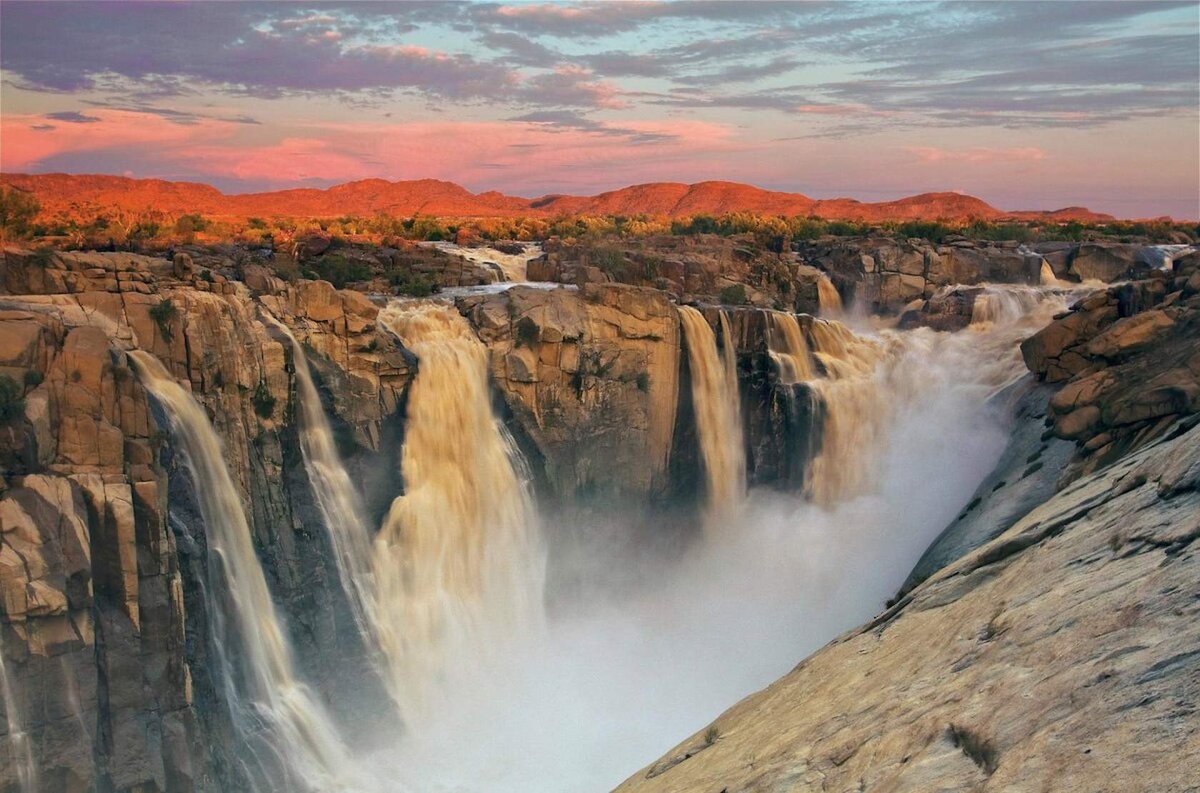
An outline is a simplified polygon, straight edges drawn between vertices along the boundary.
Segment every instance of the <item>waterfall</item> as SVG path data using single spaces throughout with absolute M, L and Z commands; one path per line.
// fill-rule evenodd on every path
M 453 664 L 464 664 L 498 650 L 501 642 L 535 631 L 541 624 L 544 563 L 536 517 L 515 446 L 491 409 L 488 378 L 488 351 L 453 305 L 434 301 L 392 303 L 380 312 L 379 323 L 397 337 L 418 359 L 418 371 L 408 391 L 406 432 L 400 463 L 405 493 L 395 499 L 374 544 L 373 563 L 379 609 L 377 625 L 381 647 L 389 662 L 389 685 L 403 715 L 410 724 L 428 717 Z
M 362 517 L 363 512 L 358 493 L 340 458 L 329 421 L 322 406 L 303 348 L 288 327 L 273 317 L 263 314 L 271 323 L 287 336 L 292 348 L 296 383 L 301 448 L 310 482 L 327 529 L 341 584 L 360 632 L 371 647 L 374 642 L 374 633 L 367 623 L 372 616 L 374 599 L 370 567 L 371 537 Z
M 193 480 L 195 494 L 207 531 L 210 582 L 207 590 L 215 653 L 224 673 L 224 691 L 239 738 L 245 741 L 243 763 L 260 791 L 339 791 L 364 789 L 344 747 L 332 729 L 332 721 L 308 687 L 297 679 L 290 648 L 254 549 L 242 502 L 226 465 L 222 444 L 202 407 L 151 354 L 137 349 L 129 353 L 145 386 L 164 408 Z
M 795 315 L 783 312 L 774 311 L 769 313 L 770 331 L 768 342 L 770 356 L 777 366 L 781 383 L 790 385 L 811 380 L 814 375 L 808 346 Z
M 1043 258 L 1041 263 L 1039 275 L 1039 281 L 1042 286 L 1053 287 L 1061 286 L 1062 282 L 1058 279 L 1048 261 Z
M 30 737 L 23 728 L 20 709 L 9 679 L 2 643 L 0 645 L 0 694 L 3 698 L 7 731 L 7 742 L 11 765 L 15 766 L 17 777 L 17 786 L 21 793 L 31 793 L 37 789 L 37 771 Z
M 1011 285 L 1004 287 L 984 287 L 983 291 L 976 295 L 972 307 L 971 325 L 979 326 L 988 323 L 1011 323 L 1028 314 L 1046 298 L 1047 294 L 1044 290 L 1034 287 L 1024 287 L 1016 285 Z
M 817 281 L 819 314 L 826 317 L 841 315 L 843 308 L 843 304 L 840 294 L 828 276 L 819 272 Z
M 698 309 L 681 305 L 678 309 L 687 348 L 696 422 L 705 474 L 710 515 L 727 516 L 742 502 L 745 491 L 746 469 L 733 344 L 726 315 L 721 311 L 721 323 L 725 353 L 724 360 L 718 353 L 715 333 Z
M 972 378 L 956 385 L 977 390 L 982 401 L 1027 373 L 1019 355 L 1019 341 L 1047 323 L 1053 314 L 1065 308 L 1068 296 L 1064 292 L 1017 285 L 1007 286 L 991 285 L 977 299 L 971 327 L 957 333 L 940 333 L 924 328 L 904 332 L 886 331 L 862 336 L 836 320 L 815 320 L 809 328 L 809 342 L 823 373 L 809 382 L 825 404 L 821 446 L 805 473 L 805 493 L 823 507 L 872 491 L 880 478 L 879 467 L 887 437 L 899 411 L 910 410 L 943 384 L 928 374 L 935 368 L 971 372 Z M 958 362 L 950 367 L 933 367 L 943 361 Z

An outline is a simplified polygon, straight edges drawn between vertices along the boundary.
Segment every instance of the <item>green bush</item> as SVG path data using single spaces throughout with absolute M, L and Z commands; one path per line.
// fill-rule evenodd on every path
M 607 247 L 593 247 L 588 254 L 588 258 L 591 265 L 597 267 L 607 274 L 615 279 L 619 279 L 625 272 L 625 258 L 623 252 L 617 248 Z
M 30 194 L 24 191 L 13 188 L 2 188 L 0 192 L 0 228 L 6 237 L 13 238 L 19 238 L 27 236 L 31 233 L 33 220 L 41 210 L 39 202 Z
M 165 340 L 169 342 L 173 340 L 173 330 L 171 326 L 172 321 L 178 316 L 178 311 L 173 302 L 168 298 L 164 298 L 149 310 L 150 315 L 156 324 L 161 334 Z
M 260 380 L 254 392 L 252 399 L 253 406 L 257 415 L 263 419 L 268 419 L 273 415 L 277 399 L 272 393 L 264 380 Z
M 44 378 L 43 374 L 38 370 L 34 369 L 30 369 L 25 372 L 23 377 L 24 385 L 29 388 L 35 388 L 43 382 Z
M 540 331 L 535 321 L 528 317 L 523 317 L 516 322 L 514 329 L 516 339 L 518 346 L 532 347 L 539 341 Z
M 409 271 L 394 271 L 389 276 L 389 282 L 396 294 L 420 298 L 429 296 L 439 291 L 440 287 L 432 280 L 420 274 Z
M 722 304 L 739 305 L 743 305 L 747 303 L 748 298 L 745 286 L 741 284 L 736 284 L 723 288 L 720 293 L 719 298 Z
M 309 265 L 320 279 L 329 281 L 335 288 L 342 289 L 349 283 L 368 280 L 372 277 L 371 269 L 365 262 L 358 260 L 349 260 L 338 254 L 324 256 Z
M 13 378 L 7 375 L 0 375 L 0 425 L 8 425 L 24 415 L 24 402 L 22 388 Z

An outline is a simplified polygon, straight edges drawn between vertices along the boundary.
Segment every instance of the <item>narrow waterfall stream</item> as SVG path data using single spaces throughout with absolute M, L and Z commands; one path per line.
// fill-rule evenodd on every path
M 843 304 L 840 293 L 827 275 L 821 273 L 817 280 L 819 312 L 822 317 L 835 317 L 841 315 L 843 308 Z
M 701 448 L 710 516 L 726 518 L 742 503 L 745 491 L 745 459 L 739 406 L 735 356 L 727 316 L 722 312 L 720 316 L 724 347 L 723 356 L 718 350 L 715 333 L 700 311 L 690 306 L 680 306 L 678 310 L 687 349 L 697 433 Z
M 2 642 L 0 644 L 0 695 L 3 699 L 7 731 L 5 743 L 9 758 L 8 765 L 16 770 L 17 778 L 17 789 L 22 793 L 33 793 L 38 789 L 37 768 L 29 735 L 25 730 L 20 705 L 17 700 L 9 678 Z
M 209 550 L 208 596 L 215 654 L 219 656 L 223 674 L 224 694 L 240 739 L 246 741 L 240 758 L 257 791 L 312 791 L 320 793 L 368 789 L 334 730 L 333 722 L 312 691 L 298 679 L 289 645 L 253 545 L 241 498 L 226 466 L 221 441 L 199 402 L 173 378 L 155 356 L 137 349 L 129 353 L 144 385 L 162 405 L 194 481 L 194 490 L 207 531 Z
M 322 405 L 303 347 L 288 328 L 273 317 L 267 319 L 284 334 L 292 347 L 299 417 L 301 448 L 310 482 L 327 528 L 341 584 L 359 629 L 369 646 L 373 647 L 376 633 L 369 622 L 376 618 L 375 592 L 370 568 L 371 536 L 364 521 L 360 496 L 340 458 L 330 423 Z
M 544 563 L 536 514 L 514 444 L 492 411 L 488 377 L 488 351 L 452 304 L 432 301 L 392 303 L 379 313 L 379 324 L 393 333 L 418 359 L 418 371 L 408 394 L 406 434 L 399 461 L 405 492 L 396 498 L 375 541 L 373 567 L 378 603 L 376 626 L 383 651 L 388 657 L 391 689 L 407 722 L 416 727 L 429 718 L 449 679 L 507 643 L 535 633 L 541 623 Z
M 775 311 L 770 313 L 769 353 L 778 368 L 781 382 L 791 385 L 811 380 L 814 376 L 809 347 L 801 330 L 796 315 L 784 312 Z

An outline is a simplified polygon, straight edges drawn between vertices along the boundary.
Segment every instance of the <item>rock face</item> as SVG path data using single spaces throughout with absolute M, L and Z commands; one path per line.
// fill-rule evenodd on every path
M 1167 430 L 1180 416 L 1200 410 L 1200 257 L 1195 253 L 1177 260 L 1172 274 L 1115 286 L 1082 299 L 1066 314 L 1022 344 L 1022 352 L 1029 368 L 1048 383 L 1064 383 L 1050 402 L 1055 435 L 1077 442 L 1080 451 L 1073 472 L 1094 471 Z
M 659 236 L 623 241 L 618 245 L 555 240 L 547 244 L 545 258 L 530 267 L 530 278 L 572 284 L 621 283 L 654 288 L 672 295 L 681 302 L 700 301 L 751 305 L 816 314 L 820 310 L 819 283 L 825 276 L 816 268 L 801 264 L 791 251 L 771 250 L 750 235 L 723 237 L 711 233 L 691 236 Z
M 835 641 L 767 689 L 744 700 L 619 787 L 619 791 L 940 790 L 1185 790 L 1193 788 L 1200 757 L 1200 730 L 1193 704 L 1200 693 L 1196 648 L 1200 643 L 1194 588 L 1200 569 L 1196 541 L 1200 536 L 1200 428 L 1177 424 L 1175 430 L 1109 468 L 1082 478 L 1033 511 L 998 538 L 931 577 L 866 626 Z
M 224 442 L 227 462 L 240 487 L 265 569 L 300 647 L 347 647 L 347 620 L 330 584 L 332 559 L 313 523 L 315 511 L 292 420 L 290 351 L 256 315 L 266 308 L 288 322 L 321 364 L 332 407 L 347 430 L 348 454 L 366 471 L 395 468 L 377 457 L 388 418 L 395 414 L 411 372 L 406 358 L 374 330 L 375 306 L 357 293 L 340 293 L 316 281 L 251 300 L 245 285 L 161 259 L 111 254 L 67 254 L 44 257 L 6 249 L 0 311 L 0 374 L 20 386 L 0 432 L 3 488 L 0 492 L 0 590 L 3 594 L 0 639 L 23 730 L 30 735 L 42 790 L 232 790 L 243 786 L 226 760 L 230 738 L 212 677 L 202 589 L 206 578 L 205 529 L 194 510 L 191 479 L 169 445 L 166 425 L 131 369 L 123 351 L 136 347 L 152 352 L 205 403 Z M 347 662 L 335 653 L 300 653 L 335 666 Z M 16 769 L 0 766 L 0 779 L 17 779 Z
M 1040 255 L 1025 253 L 1008 244 L 981 244 L 965 240 L 947 245 L 935 245 L 924 240 L 901 240 L 880 237 L 852 240 L 820 241 L 800 244 L 799 259 L 829 273 L 835 285 L 853 303 L 873 311 L 896 312 L 913 301 L 931 298 L 939 288 L 951 285 L 971 285 L 983 283 L 1038 284 L 1042 259 Z
M 680 329 L 676 311 L 663 292 L 622 285 L 589 285 L 580 290 L 517 287 L 497 295 L 460 300 L 459 306 L 491 349 L 492 372 L 520 433 L 531 440 L 554 497 L 561 500 L 589 498 L 645 500 L 668 490 L 668 463 L 679 391 Z

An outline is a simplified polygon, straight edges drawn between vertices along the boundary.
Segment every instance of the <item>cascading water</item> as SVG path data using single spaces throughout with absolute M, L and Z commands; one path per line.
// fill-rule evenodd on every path
M 896 410 L 946 385 L 929 376 L 928 359 L 939 356 L 957 360 L 962 371 L 976 373 L 963 387 L 977 389 L 980 401 L 1025 373 L 1018 349 L 1019 341 L 1047 323 L 1053 314 L 1066 308 L 1066 292 L 1033 287 L 990 285 L 976 299 L 971 327 L 959 333 L 938 333 L 924 328 L 906 332 L 883 331 L 871 336 L 858 335 L 837 321 L 815 320 L 809 329 L 809 340 L 825 375 L 810 382 L 824 402 L 825 414 L 821 447 L 806 471 L 805 492 L 814 502 L 826 506 L 870 491 L 878 480 L 887 431 L 896 421 Z
M 32 744 L 29 736 L 23 726 L 19 705 L 9 679 L 2 643 L 0 645 L 0 696 L 2 696 L 6 719 L 8 753 L 10 766 L 15 768 L 17 776 L 17 788 L 23 793 L 30 793 L 37 789 L 37 768 L 34 760 Z
M 734 350 L 727 317 L 720 312 L 725 356 L 719 355 L 715 334 L 701 312 L 693 307 L 679 306 L 678 310 L 687 349 L 697 430 L 705 473 L 710 516 L 727 517 L 736 510 L 744 498 L 746 477 L 745 453 L 743 444 Z
M 195 495 L 207 530 L 210 582 L 207 588 L 215 652 L 222 667 L 224 693 L 238 737 L 245 742 L 240 760 L 256 791 L 332 791 L 367 790 L 333 728 L 331 720 L 311 690 L 296 677 L 291 651 L 255 551 L 240 497 L 224 461 L 222 444 L 202 407 L 169 373 L 152 354 L 137 350 L 129 352 L 144 385 L 164 408 L 193 478 Z
M 320 400 L 303 348 L 289 329 L 275 318 L 264 316 L 287 337 L 292 347 L 299 417 L 301 448 L 310 482 L 326 525 L 341 584 L 360 632 L 371 647 L 376 633 L 368 623 L 375 618 L 375 597 L 370 565 L 371 553 L 371 538 L 362 516 L 363 512 L 358 493 L 338 454 L 333 432 Z
M 828 276 L 820 272 L 817 282 L 819 314 L 824 317 L 832 317 L 839 316 L 843 310 L 843 304 L 840 294 Z
M 379 642 L 389 661 L 389 685 L 406 721 L 415 725 L 429 716 L 455 666 L 470 666 L 496 651 L 500 644 L 536 632 L 542 623 L 544 563 L 537 520 L 515 445 L 492 411 L 488 383 L 488 351 L 453 305 L 429 301 L 392 303 L 380 312 L 379 323 L 398 337 L 418 359 L 418 369 L 408 393 L 406 432 L 400 463 L 405 492 L 394 501 L 374 545 L 373 572 L 377 588 Z
M 988 323 L 1012 323 L 1033 312 L 1035 308 L 1050 295 L 1046 290 L 1035 287 L 1024 287 L 1013 285 L 1005 287 L 985 287 L 981 293 L 976 295 L 972 308 L 971 324 L 976 326 Z
M 778 368 L 780 381 L 785 384 L 790 385 L 811 380 L 814 375 L 809 348 L 795 315 L 778 311 L 770 313 L 769 353 Z

